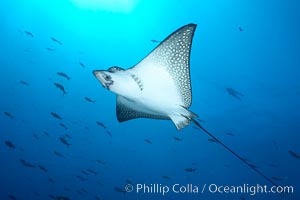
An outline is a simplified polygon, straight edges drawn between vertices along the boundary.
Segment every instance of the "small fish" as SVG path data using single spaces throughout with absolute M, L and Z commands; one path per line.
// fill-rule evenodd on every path
M 33 134 L 33 137 L 37 140 L 39 140 L 39 137 L 35 134 Z
M 80 191 L 84 193 L 88 193 L 83 187 Z
M 96 160 L 97 163 L 98 161 L 98 163 L 103 165 L 106 164 L 104 161 L 100 160 Z
M 72 138 L 70 135 L 66 134 L 64 134 L 65 137 L 69 139 L 73 139 Z
M 184 171 L 189 172 L 194 172 L 195 173 L 197 169 L 195 168 L 185 168 Z
M 118 187 L 114 187 L 114 189 L 116 192 L 123 193 L 125 196 L 126 192 L 124 189 Z
M 56 74 L 67 79 L 68 80 L 72 79 L 65 73 L 61 72 L 57 72 Z
M 29 83 L 26 82 L 21 80 L 20 82 L 19 80 L 19 83 L 25 85 L 25 86 L 29 86 Z
M 69 143 L 68 142 L 65 138 L 61 137 L 60 138 L 59 137 L 60 141 L 68 147 L 72 144 Z
M 49 172 L 48 171 L 44 166 L 40 165 L 38 165 L 39 169 L 45 172 Z
M 48 177 L 48 181 L 51 183 L 56 183 L 53 179 L 49 178 Z
M 278 181 L 286 180 L 288 178 L 286 177 L 279 177 L 273 176 L 272 179 Z
M 36 168 L 36 166 L 28 162 L 23 159 L 19 159 L 19 160 L 23 166 L 31 168 Z
M 60 153 L 56 151 L 54 151 L 54 154 L 60 157 L 65 158 L 65 156 Z
M 97 196 L 94 196 L 94 199 L 97 200 L 101 200 L 101 198 Z
M 128 179 L 126 179 L 126 183 L 133 185 L 134 185 L 132 181 Z
M 88 179 L 78 175 L 76 176 L 75 177 L 81 181 L 87 181 Z
M 47 135 L 45 136 L 50 137 L 49 133 L 45 131 L 43 131 L 44 135 Z
M 87 176 L 89 175 L 85 170 L 81 170 L 81 173 Z
M 173 137 L 174 140 L 178 141 L 182 141 L 182 139 L 178 137 Z
M 274 140 L 272 140 L 272 142 L 276 151 L 280 150 L 279 149 L 279 147 L 276 141 Z
M 164 176 L 166 175 L 162 176 L 163 179 L 169 180 L 172 179 L 168 176 Z
M 30 32 L 26 30 L 23 32 L 29 36 L 34 37 L 34 35 Z
M 157 43 L 161 42 L 161 41 L 153 39 L 149 40 L 154 43 Z
M 68 130 L 67 126 L 65 124 L 61 123 L 58 124 L 66 130 Z
M 11 113 L 7 112 L 3 112 L 4 114 L 5 115 L 10 118 L 13 119 L 14 119 L 14 117 Z
M 24 152 L 24 149 L 23 148 L 19 148 L 20 151 Z
M 299 154 L 296 153 L 290 150 L 288 151 L 291 156 L 297 159 L 300 159 L 300 158 Z
M 106 130 L 106 132 L 111 138 L 112 136 L 112 135 L 110 131 Z
M 49 47 L 45 48 L 46 50 L 51 51 L 55 51 L 55 49 L 54 48 L 50 48 Z
M 238 28 L 240 32 L 241 31 L 242 32 L 243 31 L 242 27 L 239 26 Z
M 54 84 L 55 86 L 56 87 L 62 91 L 64 93 L 62 94 L 67 94 L 67 93 L 63 85 L 60 84 L 55 82 Z
M 83 63 L 79 61 L 79 65 L 84 68 L 86 67 Z
M 60 120 L 64 119 L 58 114 L 54 112 L 49 113 L 55 118 L 56 118 Z
M 90 131 L 89 127 L 85 126 L 84 125 L 84 129 L 88 131 Z
M 218 143 L 218 141 L 214 140 L 216 139 L 210 138 L 209 137 L 208 141 L 214 143 Z
M 273 163 L 269 164 L 270 167 L 276 168 L 279 167 L 275 164 L 271 164 Z
M 230 132 L 226 132 L 225 134 L 230 136 L 234 136 L 236 135 Z
M 5 141 L 5 145 L 12 149 L 15 149 L 17 147 L 10 141 Z
M 97 175 L 98 174 L 95 170 L 89 169 L 87 169 L 85 170 L 92 174 Z
M 55 200 L 72 200 L 68 197 L 64 196 L 57 196 L 56 195 Z
M 153 144 L 149 139 L 145 139 L 144 141 L 150 144 Z
M 226 164 L 222 165 L 227 168 L 231 167 L 230 166 Z
M 14 200 L 16 200 L 16 197 L 14 195 L 10 194 L 8 195 L 9 199 Z
M 102 123 L 98 121 L 96 121 L 97 124 L 105 129 L 106 129 L 106 126 Z
M 62 45 L 62 43 L 58 40 L 52 37 L 50 39 L 54 42 L 59 43 L 57 44 Z
M 88 97 L 84 97 L 85 100 L 91 103 L 95 103 L 96 101 L 97 100 L 93 100 Z
M 226 88 L 226 90 L 230 96 L 232 96 L 237 99 L 240 100 L 242 99 L 239 97 L 244 96 L 243 94 L 232 88 Z

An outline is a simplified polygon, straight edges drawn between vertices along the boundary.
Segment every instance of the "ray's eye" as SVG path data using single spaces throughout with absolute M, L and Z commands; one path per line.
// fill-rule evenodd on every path
M 104 78 L 106 81 L 110 81 L 111 80 L 111 76 L 104 74 Z
M 119 71 L 121 71 L 125 70 L 121 68 L 116 66 L 112 66 L 114 67 L 111 67 L 107 70 L 112 73 Z

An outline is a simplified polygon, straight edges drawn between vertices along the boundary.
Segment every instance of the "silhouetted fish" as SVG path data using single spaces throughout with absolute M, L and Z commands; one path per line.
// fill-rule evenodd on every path
M 84 68 L 85 68 L 85 65 L 81 62 L 79 60 L 79 65 Z
M 44 166 L 40 165 L 38 165 L 39 169 L 45 172 L 49 172 L 48 171 Z
M 214 139 L 210 138 L 209 137 L 208 141 L 213 143 L 217 143 L 219 142 Z
M 125 196 L 126 192 L 124 189 L 118 187 L 114 187 L 114 189 L 116 192 L 123 193 Z
M 150 41 L 154 43 L 158 43 L 162 41 L 151 39 Z
M 91 103 L 95 103 L 96 101 L 97 100 L 93 100 L 88 97 L 84 97 L 85 100 Z
M 173 137 L 174 140 L 178 141 L 182 141 L 182 139 L 178 137 Z
M 85 126 L 84 125 L 84 129 L 88 131 L 90 131 L 89 127 Z
M 106 132 L 111 138 L 112 136 L 112 135 L 110 131 L 106 130 Z
M 102 123 L 98 121 L 96 121 L 97 124 L 105 129 L 106 129 L 106 126 Z
M 20 82 L 19 80 L 19 83 L 24 85 L 29 86 L 29 83 L 26 82 L 21 80 Z
M 100 160 L 96 160 L 96 162 L 100 163 L 98 164 L 104 164 L 102 165 L 106 164 L 104 161 Z
M 11 194 L 10 195 L 9 193 L 8 198 L 12 200 L 17 200 L 15 196 Z
M 144 141 L 150 144 L 153 144 L 149 139 L 145 139 Z
M 245 96 L 243 94 L 232 88 L 226 88 L 226 90 L 228 93 L 230 95 L 239 100 L 241 100 L 240 96 Z
M 300 159 L 300 158 L 299 154 L 296 153 L 290 150 L 288 151 L 291 156 L 297 159 Z
M 133 185 L 134 185 L 132 181 L 128 179 L 126 179 L 126 183 Z
M 4 114 L 5 115 L 10 118 L 13 119 L 14 119 L 14 117 L 11 113 L 7 112 L 3 112 Z
M 35 134 L 33 134 L 33 137 L 37 140 L 39 140 L 39 137 Z
M 238 27 L 239 31 L 243 32 L 241 31 L 243 31 L 242 27 Z
M 101 200 L 101 198 L 97 196 L 94 196 L 94 199 L 97 200 Z
M 73 138 L 69 135 L 67 134 L 66 134 L 64 134 L 65 137 L 69 139 Z
M 49 133 L 45 131 L 42 132 L 48 137 L 50 137 Z
M 62 45 L 62 43 L 58 40 L 52 37 L 51 36 L 51 40 L 54 42 L 59 43 L 57 44 Z
M 60 84 L 55 82 L 54 84 L 55 86 L 56 87 L 62 91 L 64 95 L 65 94 L 67 93 L 63 85 Z
M 49 178 L 48 177 L 48 181 L 51 183 L 56 183 L 53 179 Z
M 81 181 L 87 181 L 88 179 L 84 177 L 77 175 L 78 176 L 74 176 Z
M 276 141 L 274 140 L 272 140 L 272 142 L 276 151 L 280 150 L 279 149 L 279 147 Z
M 61 123 L 58 124 L 66 130 L 68 130 L 67 126 L 65 124 Z
M 197 169 L 195 168 L 185 168 L 184 171 L 189 172 L 196 172 Z
M 56 74 L 67 79 L 68 80 L 72 79 L 65 73 L 63 72 L 57 72 Z
M 234 136 L 236 135 L 230 132 L 226 132 L 225 134 L 230 136 Z
M 85 170 L 92 174 L 97 175 L 98 174 L 95 170 L 91 169 L 87 169 Z
M 30 32 L 26 30 L 23 32 L 29 36 L 34 37 L 34 35 Z
M 85 171 L 85 170 L 81 170 L 81 173 L 87 176 L 90 174 Z
M 4 141 L 5 145 L 9 147 L 10 148 L 14 149 L 17 147 L 10 141 L 5 141 L 5 143 Z
M 162 176 L 163 179 L 169 180 L 172 179 L 168 176 L 164 176 L 166 175 Z
M 62 120 L 63 118 L 58 114 L 54 112 L 49 113 L 55 118 Z
M 60 157 L 65 158 L 65 156 L 60 153 L 56 151 L 54 151 L 54 154 Z
M 60 141 L 68 147 L 72 144 L 69 143 L 68 142 L 65 138 L 61 137 L 60 138 L 59 137 Z
M 69 197 L 65 196 L 57 196 L 56 195 L 55 200 L 71 200 Z
M 55 49 L 54 48 L 50 48 L 49 47 L 45 48 L 46 50 L 51 51 L 55 51 Z
M 23 159 L 19 159 L 19 160 L 23 166 L 31 168 L 36 168 L 36 166 L 28 162 Z

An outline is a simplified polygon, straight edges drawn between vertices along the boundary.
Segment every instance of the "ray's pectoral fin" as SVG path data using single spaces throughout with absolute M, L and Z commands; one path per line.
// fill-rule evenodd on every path
M 168 120 L 169 118 L 165 116 L 153 114 L 150 114 L 142 111 L 144 110 L 140 109 L 139 110 L 139 105 L 135 102 L 120 95 L 117 95 L 116 112 L 118 121 L 121 122 L 127 121 L 132 119 L 141 118 L 148 118 L 155 119 Z

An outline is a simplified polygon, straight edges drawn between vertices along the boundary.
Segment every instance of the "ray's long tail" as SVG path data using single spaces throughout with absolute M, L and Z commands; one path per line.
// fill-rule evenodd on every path
M 199 122 L 194 119 L 191 119 L 196 125 L 208 135 L 220 144 L 226 149 L 234 155 L 249 167 L 257 173 L 263 177 L 273 185 L 275 186 L 279 186 L 277 184 L 265 175 L 260 171 L 257 169 L 244 159 L 238 154 L 236 153 L 226 145 L 213 135 L 203 127 L 201 126 Z

